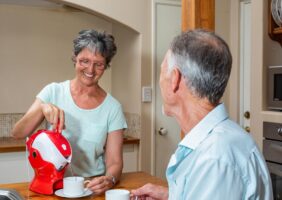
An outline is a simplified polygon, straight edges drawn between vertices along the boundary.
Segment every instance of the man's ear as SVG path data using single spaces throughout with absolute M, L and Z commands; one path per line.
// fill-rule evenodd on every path
M 171 80 L 172 85 L 172 89 L 174 93 L 179 89 L 180 82 L 182 77 L 181 73 L 178 68 L 174 68 L 171 75 L 172 79 L 171 78 L 172 82 Z

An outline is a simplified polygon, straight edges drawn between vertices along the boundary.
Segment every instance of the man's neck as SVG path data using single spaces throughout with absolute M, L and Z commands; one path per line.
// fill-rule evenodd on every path
M 191 98 L 189 100 L 189 103 L 187 99 L 187 103 L 182 104 L 179 110 L 177 119 L 180 125 L 182 130 L 185 134 L 189 133 L 192 129 L 194 127 L 212 110 L 216 107 L 210 103 L 207 99 Z

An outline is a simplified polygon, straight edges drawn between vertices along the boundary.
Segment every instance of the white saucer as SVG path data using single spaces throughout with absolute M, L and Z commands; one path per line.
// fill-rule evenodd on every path
M 63 189 L 58 189 L 60 190 L 55 191 L 55 195 L 60 196 L 58 197 L 73 198 L 79 198 L 88 196 L 92 194 L 93 192 L 90 190 L 86 190 L 83 194 L 76 196 L 72 196 L 66 195 L 63 193 Z

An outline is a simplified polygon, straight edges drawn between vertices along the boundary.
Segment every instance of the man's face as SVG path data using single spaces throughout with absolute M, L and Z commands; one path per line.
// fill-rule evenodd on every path
M 171 100 L 170 99 L 171 96 L 170 91 L 171 86 L 170 85 L 171 81 L 170 74 L 168 71 L 168 59 L 170 55 L 171 52 L 169 51 L 168 50 L 165 56 L 161 65 L 161 69 L 159 83 L 162 96 L 163 102 L 163 110 L 164 114 L 169 115 L 169 105 Z

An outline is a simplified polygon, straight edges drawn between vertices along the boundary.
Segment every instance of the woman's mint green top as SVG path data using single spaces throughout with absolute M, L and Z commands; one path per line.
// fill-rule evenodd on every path
M 71 167 L 75 175 L 78 175 L 86 177 L 100 175 L 105 173 L 104 148 L 108 133 L 109 135 L 113 131 L 127 128 L 126 120 L 122 111 L 122 108 L 120 103 L 108 93 L 105 99 L 99 106 L 94 109 L 83 109 L 78 107 L 73 100 L 70 91 L 70 81 L 69 80 L 59 83 L 52 83 L 44 87 L 37 97 L 45 103 L 51 103 L 57 106 L 65 112 L 65 129 L 62 133 L 70 142 L 72 149 L 72 154 Z M 69 166 L 66 175 L 70 175 L 70 168 Z M 51 127 L 49 124 L 49 130 Z

